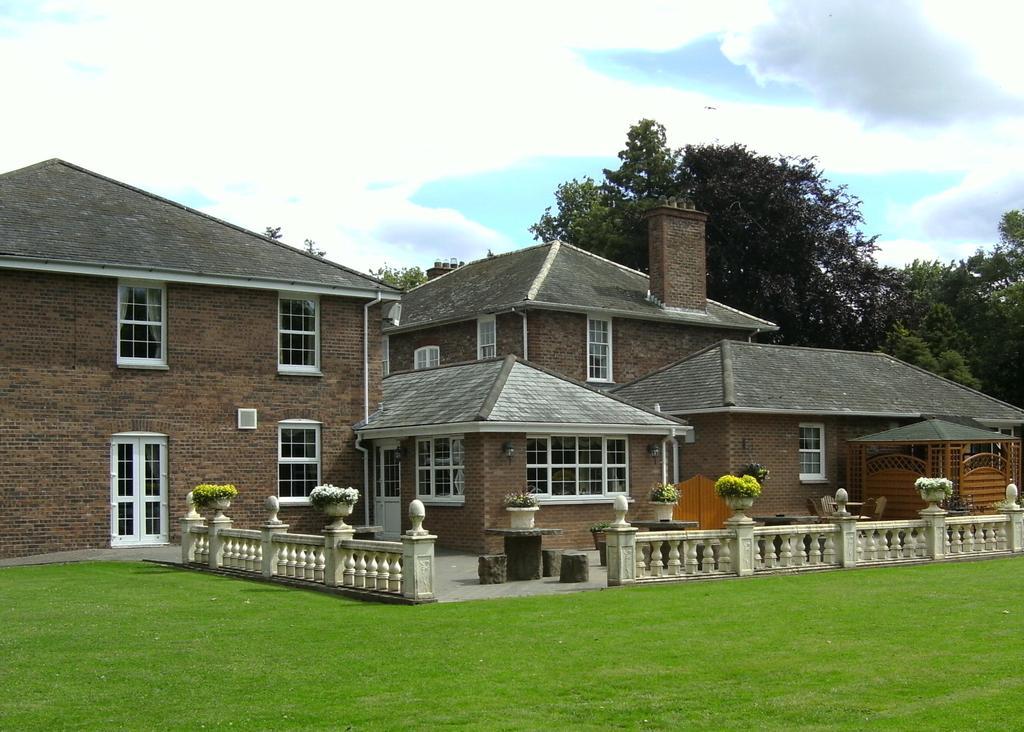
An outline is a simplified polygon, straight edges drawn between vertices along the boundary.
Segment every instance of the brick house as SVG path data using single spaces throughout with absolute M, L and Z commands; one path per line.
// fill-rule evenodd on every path
M 626 385 L 615 388 L 613 393 L 640 405 L 659 404 L 664 413 L 683 418 L 694 427 L 695 442 L 684 446 L 679 468 L 684 479 L 699 474 L 713 477 L 735 471 L 750 463 L 762 463 L 772 471 L 756 510 L 761 513 L 806 513 L 806 499 L 831 493 L 847 484 L 847 441 L 936 416 L 1019 437 L 1024 420 L 1023 410 L 884 354 L 727 341 L 722 341 Z
M 281 496 L 283 518 L 300 530 L 318 530 L 323 520 L 310 509 L 306 495 L 317 482 L 362 485 L 364 468 L 352 429 L 381 399 L 381 310 L 400 296 L 381 282 L 162 198 L 56 159 L 0 176 L 0 557 L 80 548 L 176 541 L 176 516 L 183 512 L 186 493 L 199 482 L 232 482 L 241 490 L 231 514 L 250 525 L 263 517 L 262 503 L 267 494 Z
M 484 528 L 508 526 L 503 500 L 505 494 L 528 489 L 536 494 L 539 506 L 538 525 L 564 529 L 562 536 L 545 538 L 546 546 L 577 547 L 589 544 L 589 525 L 610 519 L 613 499 L 624 494 L 633 504 L 631 516 L 654 518 L 648 493 L 671 472 L 672 446 L 692 430 L 677 420 L 628 402 L 510 355 L 389 375 L 384 381 L 382 406 L 356 429 L 372 452 L 376 506 L 384 505 L 377 518 L 387 537 L 404 528 L 406 504 L 417 497 L 428 506 L 430 528 L 442 546 L 477 552 L 498 550 L 501 539 L 484 533 Z
M 400 308 L 385 325 L 385 369 L 397 371 L 513 354 L 577 380 L 602 385 L 628 382 L 724 338 L 745 339 L 778 329 L 775 325 L 706 298 L 704 213 L 666 204 L 648 213 L 650 276 L 557 241 L 491 257 L 464 265 L 437 265 L 427 272 L 432 279 L 405 294 Z

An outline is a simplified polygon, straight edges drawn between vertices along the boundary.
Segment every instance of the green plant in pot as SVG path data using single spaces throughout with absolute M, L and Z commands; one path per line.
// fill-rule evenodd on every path
M 722 498 L 734 513 L 734 518 L 746 518 L 744 512 L 752 506 L 755 499 L 761 495 L 762 489 L 757 479 L 751 475 L 736 476 L 728 474 L 719 477 L 715 484 L 716 494 Z
M 504 504 L 510 516 L 510 522 L 511 528 L 529 529 L 534 527 L 535 513 L 540 509 L 537 505 L 536 495 L 527 489 L 507 494 L 504 498 Z
M 681 495 L 679 488 L 675 484 L 669 483 L 660 483 L 653 489 L 650 499 L 654 506 L 656 520 L 663 521 L 671 521 L 673 513 Z
M 603 521 L 591 525 L 589 529 L 593 538 L 595 549 L 601 550 L 601 545 L 605 545 L 606 541 L 605 530 L 611 526 L 610 522 Z
M 942 477 L 935 478 L 925 477 L 920 477 L 915 482 L 915 487 L 919 492 L 923 500 L 929 504 L 928 510 L 938 510 L 937 504 L 950 498 L 953 494 L 953 484 L 950 479 Z
M 335 530 L 346 526 L 344 518 L 352 513 L 354 504 L 359 500 L 360 494 L 358 490 L 352 487 L 340 488 L 331 484 L 324 484 L 314 487 L 310 494 L 310 501 L 312 505 L 325 513 L 330 518 L 334 520 L 327 527 Z
M 231 502 L 239 493 L 233 484 L 199 484 L 191 491 L 191 499 L 197 509 L 208 509 L 212 508 L 215 512 L 215 518 L 223 517 L 223 511 L 229 507 Z

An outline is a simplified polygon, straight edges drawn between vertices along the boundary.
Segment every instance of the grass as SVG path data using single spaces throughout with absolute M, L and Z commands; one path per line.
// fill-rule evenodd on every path
M 371 729 L 467 727 L 490 730 L 575 728 L 732 729 L 1020 728 L 1024 617 L 1019 610 L 1023 558 L 990 561 L 655 586 L 557 596 L 406 607 L 365 604 L 315 593 L 143 564 L 101 563 L 0 569 L 0 729 Z

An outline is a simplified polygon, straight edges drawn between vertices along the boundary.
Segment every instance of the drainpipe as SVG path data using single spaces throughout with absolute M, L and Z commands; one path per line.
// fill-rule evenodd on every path
M 527 315 L 525 311 L 514 308 L 511 310 L 521 316 L 522 320 L 522 332 L 523 354 L 523 360 L 529 360 L 528 347 L 528 336 Z
M 364 350 L 363 359 L 364 413 L 363 422 L 368 421 L 369 413 L 369 346 L 368 342 L 369 338 L 369 308 L 382 302 L 382 292 L 378 291 L 375 299 L 367 302 L 364 306 Z M 355 445 L 357 450 L 363 453 L 364 501 L 364 525 L 369 525 L 369 504 L 370 500 L 369 465 L 368 449 L 361 445 L 362 437 L 357 435 Z

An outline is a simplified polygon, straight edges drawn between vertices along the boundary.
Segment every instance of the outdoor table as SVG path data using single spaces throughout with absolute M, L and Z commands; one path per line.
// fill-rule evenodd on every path
M 630 525 L 651 531 L 674 531 L 696 528 L 700 525 L 698 521 L 680 520 L 659 521 L 644 520 L 630 521 Z
M 818 523 L 818 517 L 811 515 L 792 515 L 779 514 L 768 516 L 753 516 L 754 521 L 765 526 L 777 526 L 814 523 Z
M 383 532 L 384 528 L 382 525 L 366 525 L 362 526 L 353 526 L 354 534 L 354 538 L 365 539 L 373 539 L 376 534 Z
M 507 577 L 508 581 L 540 579 L 542 575 L 542 536 L 563 534 L 563 529 L 534 527 L 518 529 L 506 528 L 485 528 L 485 533 L 504 537 L 504 548 L 507 559 Z

